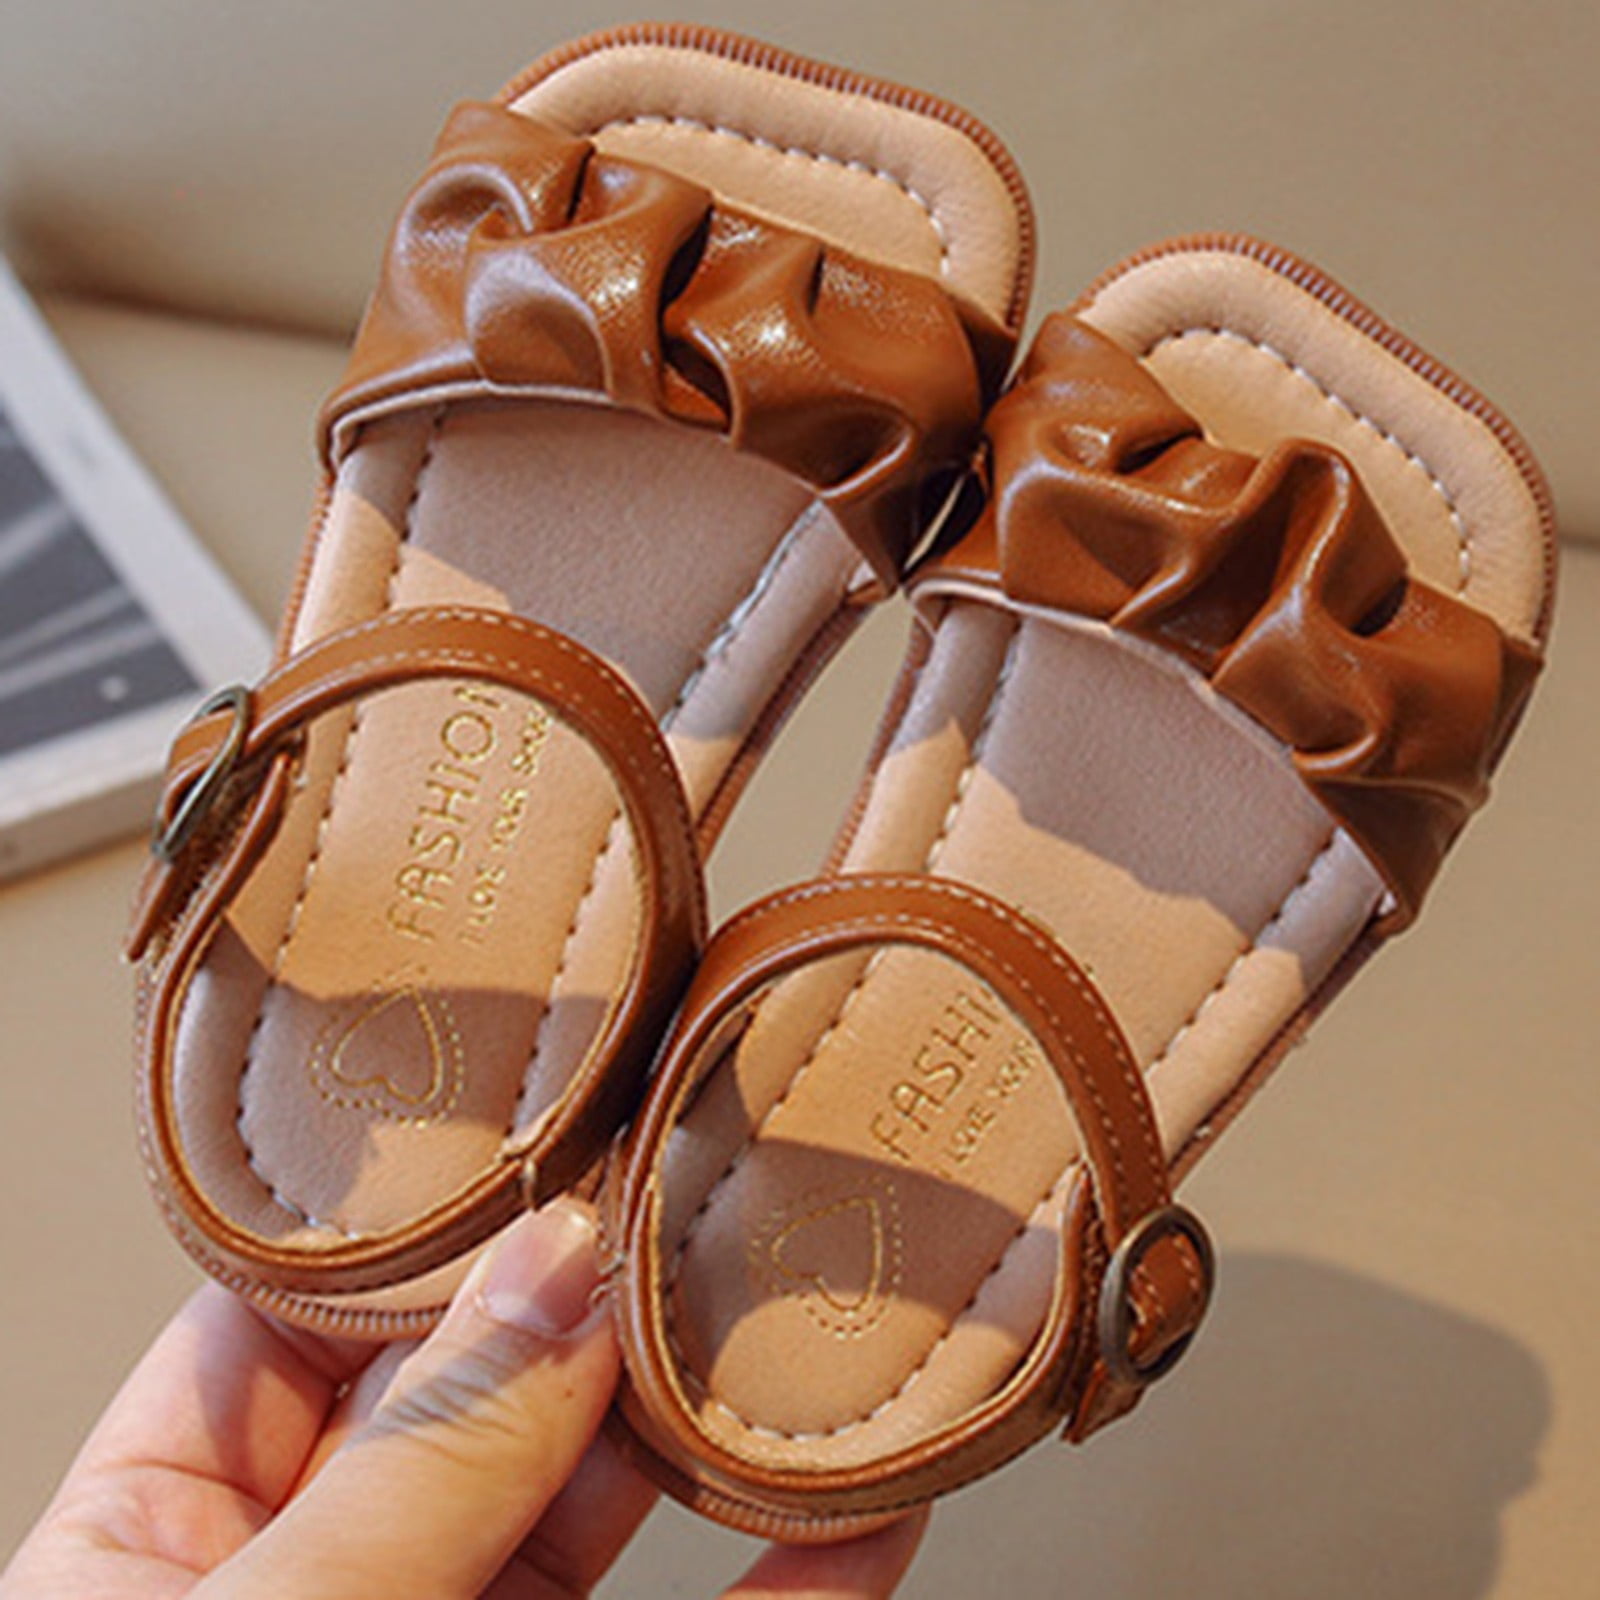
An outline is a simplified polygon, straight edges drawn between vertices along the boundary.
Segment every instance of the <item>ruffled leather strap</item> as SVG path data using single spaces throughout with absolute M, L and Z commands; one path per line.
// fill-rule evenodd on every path
M 937 498 L 972 457 L 983 411 L 1010 361 L 1011 334 L 928 278 L 873 262 L 716 200 L 708 190 L 667 171 L 600 153 L 591 143 L 495 105 L 468 103 L 452 113 L 428 169 L 402 210 L 344 379 L 322 414 L 324 454 L 332 465 L 347 451 L 361 422 L 392 410 L 470 394 L 552 393 L 596 400 L 715 431 L 806 482 L 830 505 L 884 581 L 891 584 Z
M 1455 834 L 1487 796 L 1489 776 L 1542 664 L 1535 648 L 1507 636 L 1486 613 L 1409 575 L 1405 556 L 1345 456 L 1326 445 L 1289 439 L 1259 458 L 1218 446 L 1133 355 L 1083 322 L 1063 314 L 1046 323 L 1016 385 L 989 417 L 995 491 L 992 507 L 969 535 L 918 573 L 918 583 L 952 579 L 996 583 L 1012 600 L 1102 620 L 1176 653 L 1290 748 L 1300 777 L 1379 869 L 1395 898 L 1391 926 L 1410 922 Z

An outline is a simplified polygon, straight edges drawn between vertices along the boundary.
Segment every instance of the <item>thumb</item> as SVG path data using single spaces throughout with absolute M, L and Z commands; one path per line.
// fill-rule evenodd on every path
M 216 1600 L 291 1594 L 306 1600 L 423 1595 L 449 1600 L 476 1598 L 510 1557 L 579 1463 L 607 1408 L 618 1377 L 618 1353 L 605 1308 L 594 1303 L 602 1280 L 596 1228 L 590 1212 L 574 1200 L 560 1200 L 515 1223 L 463 1284 L 440 1327 L 402 1365 L 368 1421 L 333 1454 L 310 1484 L 258 1538 L 197 1591 Z

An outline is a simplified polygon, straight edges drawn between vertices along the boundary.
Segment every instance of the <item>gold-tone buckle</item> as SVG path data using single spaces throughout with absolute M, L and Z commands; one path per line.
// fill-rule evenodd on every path
M 1215 1253 L 1207 1231 L 1193 1211 L 1174 1203 L 1150 1211 L 1123 1237 L 1111 1259 L 1099 1294 L 1097 1324 L 1100 1354 L 1110 1375 L 1124 1383 L 1143 1387 L 1169 1372 L 1187 1351 L 1209 1304 L 1215 1277 Z M 1151 1245 L 1163 1238 L 1176 1235 L 1188 1241 L 1195 1253 L 1202 1283 L 1202 1298 L 1191 1328 L 1143 1366 L 1134 1360 L 1128 1347 L 1135 1320 L 1132 1292 L 1134 1274 Z
M 223 740 L 200 775 L 188 786 L 169 819 L 164 824 L 157 815 L 151 842 L 152 853 L 167 865 L 175 861 L 211 810 L 237 766 L 244 749 L 250 721 L 251 699 L 249 688 L 237 683 L 214 692 L 192 715 L 188 727 L 220 711 L 230 710 L 233 719 Z

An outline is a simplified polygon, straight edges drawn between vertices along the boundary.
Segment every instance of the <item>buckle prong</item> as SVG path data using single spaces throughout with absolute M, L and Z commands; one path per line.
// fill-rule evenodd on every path
M 214 692 L 198 707 L 190 720 L 189 727 L 225 709 L 233 714 L 227 733 L 200 775 L 188 786 L 166 823 L 157 815 L 151 842 L 152 854 L 168 865 L 176 860 L 216 802 L 228 780 L 232 777 L 244 750 L 250 721 L 251 695 L 247 685 L 233 684 Z
M 1169 1372 L 1187 1351 L 1209 1303 L 1215 1276 L 1215 1252 L 1205 1227 L 1190 1209 L 1172 1202 L 1148 1212 L 1123 1236 L 1109 1262 L 1098 1299 L 1097 1326 L 1100 1354 L 1109 1373 L 1120 1382 L 1143 1387 Z M 1139 1364 L 1128 1347 L 1135 1320 L 1132 1289 L 1135 1274 L 1150 1246 L 1171 1235 L 1186 1240 L 1195 1253 L 1203 1293 L 1192 1327 L 1147 1363 Z

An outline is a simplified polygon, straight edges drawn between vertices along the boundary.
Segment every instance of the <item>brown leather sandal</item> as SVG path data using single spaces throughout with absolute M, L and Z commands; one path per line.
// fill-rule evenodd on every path
M 1487 402 L 1309 266 L 1247 238 L 1197 238 L 1158 247 L 1117 268 L 1042 332 L 1016 384 L 991 415 L 993 498 L 981 521 L 922 565 L 909 584 L 923 623 L 829 877 L 757 903 L 712 940 L 607 1191 L 628 1382 L 613 1426 L 651 1473 L 681 1499 L 733 1526 L 788 1539 L 836 1539 L 973 1479 L 1056 1427 L 1077 1441 L 1131 1408 L 1195 1335 L 1212 1287 L 1211 1246 L 1171 1189 L 1370 952 L 1413 918 L 1446 849 L 1485 791 L 1540 665 L 1554 569 L 1551 502 L 1525 445 Z
M 982 415 L 1008 366 L 1030 279 L 1033 227 L 1019 174 L 991 133 L 943 102 L 706 29 L 638 26 L 591 38 L 544 58 L 490 103 L 459 107 L 399 219 L 348 370 L 321 419 L 326 488 L 268 678 L 213 701 L 177 741 L 128 948 L 142 960 L 138 1044 L 142 1143 L 158 1197 L 179 1238 L 208 1271 L 280 1314 L 338 1331 L 389 1337 L 425 1327 L 480 1246 L 522 1206 L 585 1180 L 625 1115 L 703 939 L 699 861 L 781 719 L 865 609 L 898 581 L 901 565 L 975 458 Z

